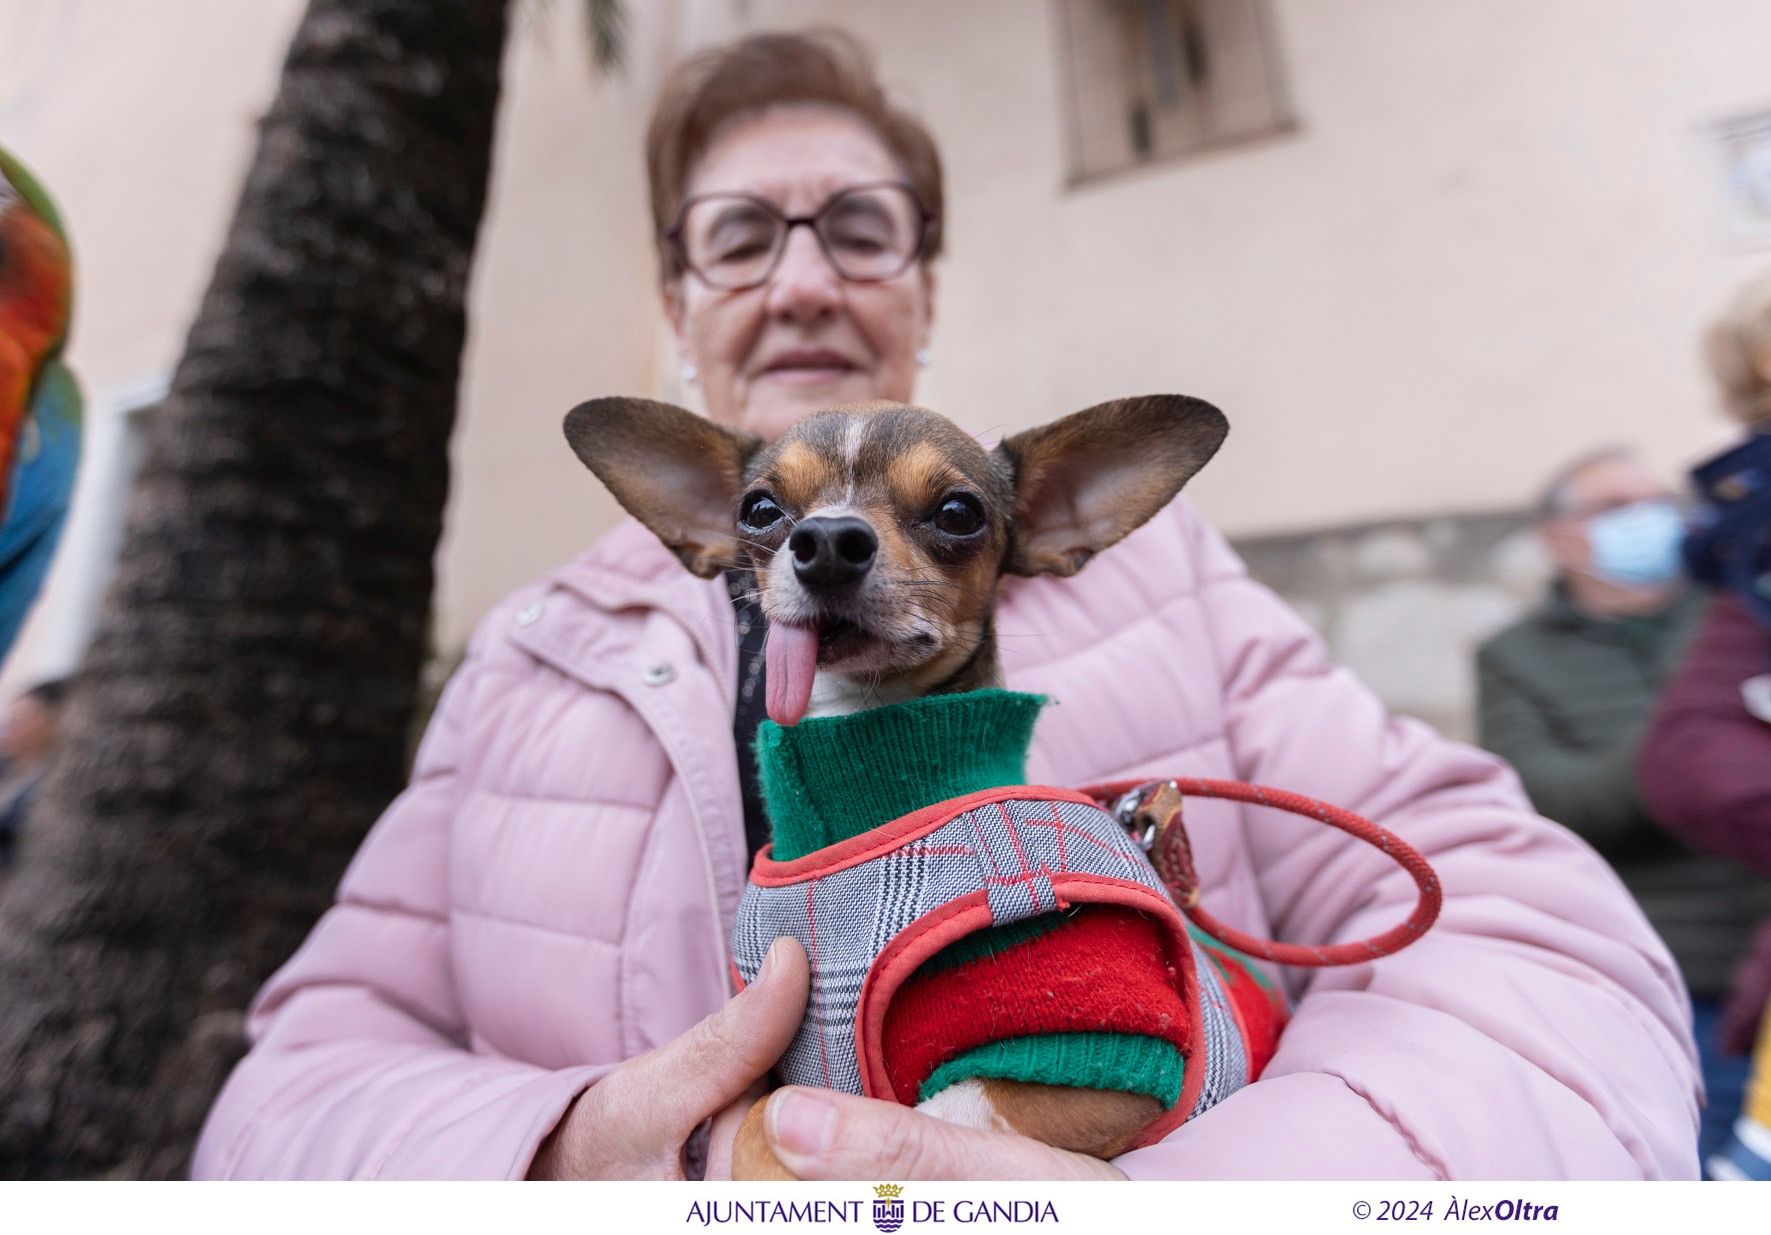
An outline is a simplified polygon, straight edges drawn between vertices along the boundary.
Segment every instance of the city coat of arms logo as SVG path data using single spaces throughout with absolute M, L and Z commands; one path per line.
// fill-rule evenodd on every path
M 896 1232 L 902 1224 L 904 1216 L 903 1187 L 897 1184 L 879 1184 L 874 1187 L 876 1198 L 873 1203 L 872 1216 L 875 1227 L 886 1235 Z

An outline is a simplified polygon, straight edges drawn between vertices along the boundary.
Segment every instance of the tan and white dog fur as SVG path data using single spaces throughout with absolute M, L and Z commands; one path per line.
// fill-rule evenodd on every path
M 933 411 L 889 402 L 839 407 L 808 416 L 771 444 L 667 404 L 628 398 L 597 399 L 572 410 L 564 425 L 572 448 L 626 508 L 702 578 L 740 567 L 753 571 L 770 629 L 767 656 L 768 711 L 780 725 L 922 697 L 1002 685 L 995 630 L 995 595 L 1003 574 L 1068 576 L 1158 512 L 1221 445 L 1228 425 L 1216 408 L 1185 396 L 1155 395 L 1112 401 L 1008 438 L 992 451 Z M 950 1085 L 917 1109 L 958 1124 L 1014 1131 L 1055 1146 L 1108 1158 L 1125 1149 L 1158 1113 L 1156 1101 L 1145 1095 L 988 1079 Z M 764 1138 L 759 1101 L 739 1131 L 732 1162 L 736 1178 L 788 1178 Z

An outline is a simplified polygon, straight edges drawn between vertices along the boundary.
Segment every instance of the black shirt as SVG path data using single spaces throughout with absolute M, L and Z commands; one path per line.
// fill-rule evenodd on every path
M 738 671 L 734 725 L 747 848 L 751 860 L 769 839 L 770 829 L 762 802 L 753 746 L 760 724 L 766 713 L 766 685 L 765 650 L 767 627 L 758 599 L 758 589 L 754 576 L 744 571 L 729 571 L 725 577 L 735 611 L 738 648 Z

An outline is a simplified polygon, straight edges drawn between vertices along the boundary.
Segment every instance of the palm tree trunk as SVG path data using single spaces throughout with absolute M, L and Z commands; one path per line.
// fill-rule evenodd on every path
M 31 821 L 31 848 L 0 906 L 0 1176 L 177 1176 L 216 1089 L 242 1048 L 241 1008 L 309 929 L 367 827 L 404 783 L 403 754 L 422 660 L 463 340 L 468 270 L 484 206 L 506 21 L 504 0 L 313 0 L 296 34 L 221 256 L 164 404 L 155 411 L 117 579 L 69 709 L 66 745 Z

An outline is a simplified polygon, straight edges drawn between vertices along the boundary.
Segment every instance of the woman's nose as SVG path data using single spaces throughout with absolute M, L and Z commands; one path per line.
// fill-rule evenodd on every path
M 770 279 L 767 302 L 770 311 L 800 321 L 816 319 L 834 312 L 841 299 L 841 281 L 809 227 L 790 228 L 781 258 Z

